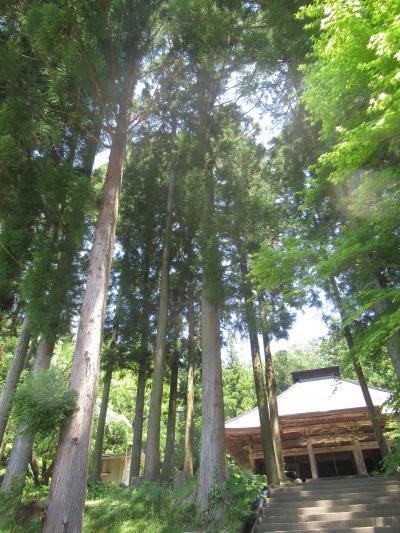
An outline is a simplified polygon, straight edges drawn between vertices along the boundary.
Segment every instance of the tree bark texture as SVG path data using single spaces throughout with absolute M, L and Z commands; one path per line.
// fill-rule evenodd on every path
M 277 390 L 275 375 L 273 367 L 272 357 L 268 335 L 263 333 L 264 352 L 265 364 L 266 366 L 265 371 L 266 377 L 267 393 L 269 400 L 270 415 L 272 432 L 277 465 L 280 479 L 284 479 L 283 458 L 282 449 L 280 428 L 278 408 L 277 395 L 276 388 Z
M 129 485 L 132 485 L 134 478 L 140 475 L 141 458 L 144 414 L 145 390 L 147 375 L 147 362 L 144 358 L 140 363 L 137 380 L 137 388 L 136 395 L 135 412 L 133 428 L 133 442 L 131 455 L 131 459 L 129 481 Z
M 30 320 L 27 314 L 26 314 L 23 321 L 18 341 L 14 353 L 11 365 L 8 371 L 5 383 L 0 398 L 0 446 L 1 446 L 4 436 L 11 405 L 11 397 L 17 386 L 24 366 L 28 350 L 29 342 L 31 337 L 30 328 Z
M 272 434 L 278 472 L 280 479 L 284 479 L 283 455 L 282 450 L 281 436 L 277 397 L 277 387 L 270 345 L 270 341 L 266 326 L 265 306 L 262 298 L 259 303 L 260 307 L 260 313 L 262 334 L 264 350 L 265 370 L 265 374 L 267 394 L 269 402 L 269 409 Z
M 160 480 L 160 430 L 163 387 L 166 359 L 166 339 L 168 320 L 169 286 L 170 255 L 171 249 L 172 231 L 173 211 L 176 181 L 177 152 L 175 143 L 172 149 L 168 188 L 167 206 L 161 271 L 159 305 L 157 332 L 155 347 L 154 365 L 148 422 L 145 458 L 144 480 L 156 482 Z M 172 133 L 176 136 L 176 118 Z
M 242 291 L 245 307 L 245 313 L 250 343 L 252 360 L 253 374 L 260 420 L 261 438 L 263 447 L 265 467 L 268 483 L 275 485 L 279 485 L 280 481 L 272 435 L 271 423 L 269 413 L 269 408 L 263 370 L 262 366 L 260 349 L 258 340 L 256 315 L 252 298 L 251 288 L 247 278 L 248 272 L 246 257 L 242 257 L 240 261 L 240 266 L 242 277 Z
M 167 427 L 166 444 L 163 464 L 161 478 L 164 481 L 171 481 L 174 461 L 175 438 L 176 432 L 176 417 L 177 401 L 178 379 L 178 371 L 179 355 L 176 346 L 173 351 L 171 363 L 170 390 L 169 399 L 168 414 Z
M 137 380 L 135 410 L 133 425 L 133 436 L 129 480 L 129 485 L 132 486 L 135 479 L 140 475 L 141 465 L 144 413 L 145 393 L 146 383 L 148 375 L 149 355 L 150 357 L 149 344 L 150 296 L 151 290 L 149 282 L 150 278 L 151 260 L 151 241 L 150 238 L 144 252 L 143 289 L 143 319 L 141 331 L 141 358 L 139 362 L 139 366 Z
M 193 476 L 193 448 L 194 426 L 194 400 L 195 396 L 194 379 L 195 349 L 195 341 L 194 337 L 195 333 L 195 316 L 193 292 L 191 287 L 189 287 L 188 302 L 188 339 L 187 348 L 188 352 L 187 371 L 187 383 L 186 406 L 185 434 L 184 447 L 184 471 L 190 480 Z
M 220 336 L 219 305 L 208 298 L 207 291 L 203 289 L 202 300 L 202 414 L 201 449 L 199 475 L 199 482 L 197 494 L 197 502 L 200 513 L 208 510 L 210 493 L 215 489 L 222 490 L 225 478 L 224 412 Z
M 14 485 L 16 490 L 22 491 L 25 481 L 26 474 L 32 455 L 33 437 L 26 433 L 27 429 L 26 424 L 20 424 L 17 430 L 12 449 L 8 465 L 3 480 L 1 488 L 2 491 L 9 491 Z M 49 368 L 54 348 L 54 341 L 49 341 L 46 337 L 42 336 L 38 347 L 36 356 L 32 371 L 33 375 L 40 370 Z
M 93 465 L 92 480 L 96 482 L 101 480 L 101 472 L 102 454 L 107 412 L 113 369 L 111 364 L 107 369 L 104 376 L 103 391 L 98 422 L 96 436 L 95 447 L 93 459 Z
M 388 444 L 384 436 L 382 429 L 379 415 L 376 408 L 373 403 L 362 367 L 353 352 L 354 342 L 354 338 L 349 326 L 345 325 L 343 328 L 343 333 L 350 352 L 353 365 L 355 371 L 361 388 L 375 436 L 382 456 L 383 458 L 390 450 Z M 331 277 L 331 286 L 333 294 L 341 319 L 342 325 L 346 318 L 346 314 L 335 278 Z
M 108 167 L 91 254 L 74 355 L 70 383 L 70 387 L 77 392 L 77 408 L 66 424 L 62 432 L 56 458 L 43 529 L 44 533 L 80 533 L 82 529 L 82 520 L 87 478 L 89 452 L 95 406 L 104 314 L 115 233 L 124 161 L 128 135 L 129 111 L 137 76 L 137 60 L 135 47 L 132 46 L 127 68 L 126 80 L 115 130 L 113 136 Z

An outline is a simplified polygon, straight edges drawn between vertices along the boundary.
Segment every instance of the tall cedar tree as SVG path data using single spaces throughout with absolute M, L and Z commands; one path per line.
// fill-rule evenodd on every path
M 115 44 L 123 55 L 119 57 L 112 57 L 113 64 L 120 67 L 113 77 L 116 112 L 108 167 L 90 259 L 71 374 L 70 387 L 77 391 L 77 408 L 63 429 L 56 457 L 43 532 L 80 531 L 82 527 L 82 518 L 86 488 L 88 456 L 94 413 L 102 331 L 110 265 L 112 256 L 124 162 L 129 129 L 133 94 L 138 78 L 140 63 L 149 40 L 151 24 L 158 2 L 137 3 L 131 2 L 125 6 L 98 6 L 98 9 L 108 9 L 109 21 L 114 15 L 121 25 L 117 34 L 120 41 Z M 77 18 L 71 29 L 74 33 L 81 31 L 96 31 L 95 37 L 103 32 L 112 44 L 117 36 L 108 25 L 92 28 L 88 19 Z

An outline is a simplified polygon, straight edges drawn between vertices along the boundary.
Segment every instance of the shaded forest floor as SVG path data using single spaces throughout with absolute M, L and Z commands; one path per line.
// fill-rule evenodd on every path
M 264 476 L 255 476 L 231 465 L 230 478 L 226 484 L 225 493 L 213 495 L 213 519 L 209 516 L 199 517 L 196 513 L 195 495 L 196 487 L 196 480 L 175 492 L 170 486 L 151 483 L 142 483 L 139 487 L 133 488 L 124 487 L 113 483 L 99 483 L 89 486 L 85 507 L 83 533 L 181 533 L 185 531 L 201 531 L 206 530 L 212 533 L 225 532 L 236 533 L 251 511 L 251 504 L 260 493 L 265 480 Z M 17 522 L 13 519 L 20 502 L 13 502 L 9 499 L 0 503 L 0 533 L 40 533 L 42 517 L 40 513 L 27 520 Z M 25 509 L 34 513 L 40 502 L 44 507 L 47 497 L 47 487 L 37 488 L 28 482 L 22 499 Z

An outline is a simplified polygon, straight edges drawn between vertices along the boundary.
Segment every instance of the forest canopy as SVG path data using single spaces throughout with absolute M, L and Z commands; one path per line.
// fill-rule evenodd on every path
M 400 464 L 399 401 L 400 361 L 400 184 L 399 180 L 400 68 L 400 6 L 398 0 L 122 0 L 98 0 L 8 1 L 0 13 L 0 531 L 87 532 L 184 531 L 197 528 L 206 531 L 238 531 L 265 482 L 276 487 L 285 479 L 277 396 L 292 385 L 292 371 L 339 366 L 342 377 L 360 385 L 383 461 L 379 467 L 393 473 Z M 225 421 L 258 407 L 261 445 L 266 478 L 258 478 L 226 457 Z M 326 334 L 302 345 L 290 334 L 300 312 L 316 307 L 326 324 Z M 102 455 L 129 456 L 130 466 L 125 489 L 103 481 Z M 392 418 L 384 435 L 367 386 L 390 390 Z M 288 337 L 293 345 L 283 351 L 276 347 Z M 246 346 L 246 353 L 237 353 L 237 346 Z

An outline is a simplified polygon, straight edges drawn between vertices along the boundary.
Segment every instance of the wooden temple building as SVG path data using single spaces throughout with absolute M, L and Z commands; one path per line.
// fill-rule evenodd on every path
M 283 459 L 285 470 L 296 472 L 297 477 L 305 479 L 324 477 L 364 474 L 377 470 L 381 457 L 368 415 L 360 385 L 340 378 L 339 367 L 330 367 L 292 373 L 293 385 L 278 397 L 278 403 Z M 265 473 L 258 411 L 258 407 L 226 422 L 225 427 L 226 448 L 243 468 L 251 469 L 255 473 Z M 389 392 L 371 387 L 370 392 L 374 405 L 380 408 L 389 397 Z M 381 411 L 382 428 L 384 427 L 386 417 L 384 407 Z

